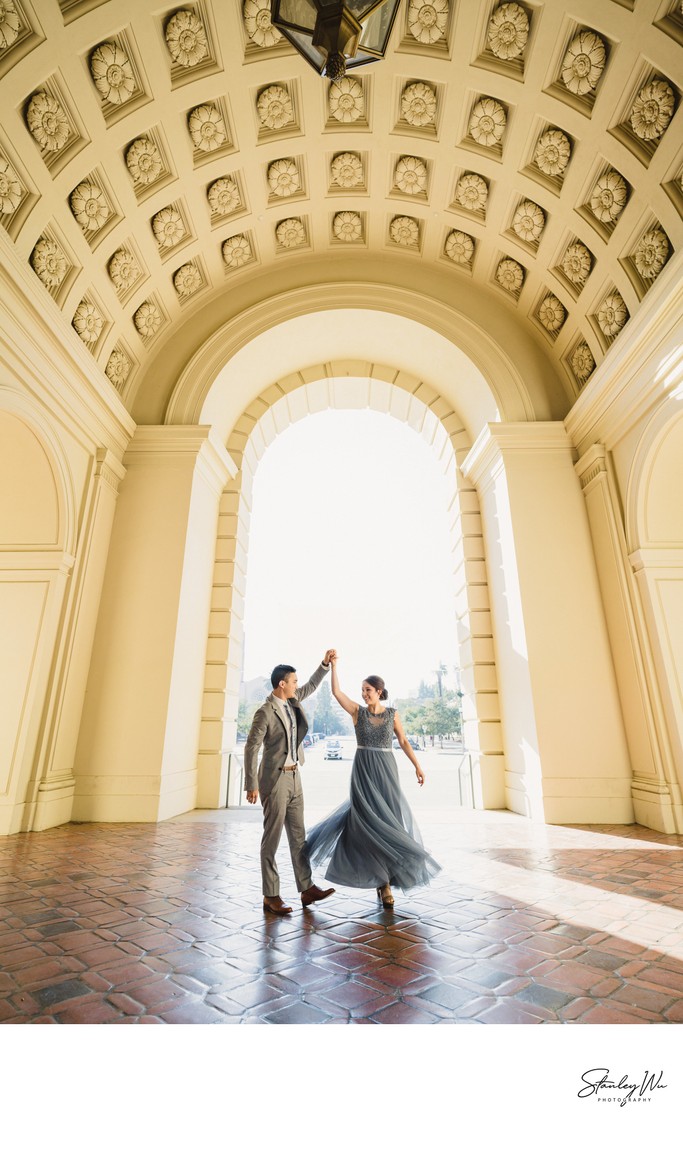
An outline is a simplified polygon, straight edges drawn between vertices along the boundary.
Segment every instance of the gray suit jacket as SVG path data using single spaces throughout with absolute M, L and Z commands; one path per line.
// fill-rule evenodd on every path
M 255 713 L 245 747 L 245 791 L 259 791 L 263 797 L 271 792 L 287 759 L 288 747 L 288 734 L 277 704 L 271 694 Z M 321 663 L 305 685 L 297 689 L 296 694 L 290 701 L 296 716 L 297 728 L 298 760 L 303 764 L 304 758 L 302 743 L 308 728 L 308 722 L 300 704 L 318 688 L 330 668 Z M 258 764 L 258 752 L 263 744 L 263 753 L 259 768 Z

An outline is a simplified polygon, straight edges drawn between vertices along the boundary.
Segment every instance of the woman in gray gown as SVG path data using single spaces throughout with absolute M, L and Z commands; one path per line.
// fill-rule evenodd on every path
M 350 700 L 339 688 L 335 658 L 333 658 L 331 688 L 334 697 L 353 719 L 357 744 L 351 775 L 349 799 L 308 833 L 306 850 L 312 866 L 329 861 L 325 878 L 344 886 L 375 889 L 385 908 L 395 905 L 391 886 L 406 890 L 427 883 L 441 868 L 425 849 L 407 801 L 400 787 L 396 762 L 392 749 L 393 735 L 415 768 L 418 785 L 424 785 L 425 776 L 409 744 L 396 709 L 382 705 L 388 696 L 384 682 L 379 676 L 369 676 L 362 684 L 363 706 Z

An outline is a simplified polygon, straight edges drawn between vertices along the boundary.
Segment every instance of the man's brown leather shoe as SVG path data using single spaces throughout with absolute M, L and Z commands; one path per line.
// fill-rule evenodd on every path
M 330 888 L 323 890 L 314 884 L 305 891 L 301 893 L 301 901 L 303 906 L 306 907 L 315 902 L 326 898 L 335 892 L 335 888 Z
M 285 915 L 292 912 L 292 907 L 285 904 L 280 896 L 264 896 L 263 903 L 263 907 L 264 911 L 269 911 L 277 915 Z

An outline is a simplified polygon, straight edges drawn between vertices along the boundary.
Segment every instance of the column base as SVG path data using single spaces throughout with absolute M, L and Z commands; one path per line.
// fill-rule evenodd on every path
M 70 775 L 64 779 L 46 781 L 40 785 L 35 803 L 30 829 L 36 831 L 48 829 L 71 821 L 75 787 L 75 778 Z
M 678 796 L 673 797 L 667 788 L 661 785 L 635 780 L 632 787 L 632 797 L 636 823 L 640 825 L 669 834 L 683 834 L 683 804 Z

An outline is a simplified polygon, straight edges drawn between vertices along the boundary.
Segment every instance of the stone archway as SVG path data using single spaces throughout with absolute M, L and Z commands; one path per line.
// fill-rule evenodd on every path
M 454 604 L 461 660 L 465 741 L 473 755 L 475 805 L 480 808 L 505 807 L 503 753 L 487 577 L 477 492 L 463 476 L 459 466 L 471 447 L 470 437 L 457 413 L 423 381 L 405 372 L 375 364 L 366 365 L 367 375 L 359 376 L 357 362 L 322 363 L 280 380 L 250 403 L 234 427 L 226 447 L 238 471 L 225 490 L 221 500 L 207 655 L 196 805 L 212 807 L 224 804 L 227 784 L 227 756 L 234 747 L 243 643 L 243 614 L 253 479 L 260 459 L 271 441 L 291 423 L 328 409 L 367 409 L 391 416 L 408 425 L 432 446 L 452 483 L 452 500 L 449 507 L 451 544 L 456 583 Z

